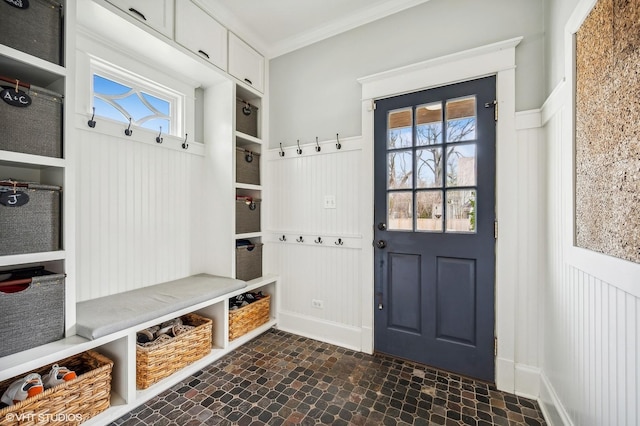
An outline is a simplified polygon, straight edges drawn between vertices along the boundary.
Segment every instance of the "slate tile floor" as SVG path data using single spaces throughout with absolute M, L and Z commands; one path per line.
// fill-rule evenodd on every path
M 265 425 L 324 424 L 343 425 L 545 425 L 543 417 L 536 401 L 497 391 L 494 386 L 391 357 L 367 355 L 272 329 L 117 420 L 111 425 Z

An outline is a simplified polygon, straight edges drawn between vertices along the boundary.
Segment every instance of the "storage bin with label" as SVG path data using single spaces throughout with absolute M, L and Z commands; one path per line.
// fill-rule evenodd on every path
M 260 185 L 260 154 L 243 148 L 238 147 L 236 150 L 236 182 L 248 184 Z
M 251 136 L 258 137 L 258 107 L 255 106 L 241 99 L 236 99 L 236 130 Z
M 0 309 L 2 320 L 0 324 L 0 357 L 15 353 L 48 343 L 62 339 L 64 335 L 65 291 L 64 274 L 58 274 L 45 270 L 43 266 L 5 271 L 0 271 Z
M 8 181 L 0 181 L 0 242 L 0 255 L 6 255 L 55 251 L 60 249 L 60 187 L 49 185 Z
M 248 281 L 262 276 L 262 243 L 253 243 L 249 240 L 236 240 L 236 278 L 241 280 Z
M 58 158 L 62 158 L 62 128 L 63 100 L 62 95 L 39 87 L 8 79 L 0 78 L 0 117 L 0 150 L 4 150 L 36 155 Z
M 58 65 L 62 65 L 62 4 L 51 0 L 6 0 L 0 2 L 0 44 L 5 45 Z
M 260 218 L 260 210 L 261 201 L 250 197 L 240 196 L 236 196 L 236 233 L 239 234 L 256 232 L 260 232 L 261 225 Z

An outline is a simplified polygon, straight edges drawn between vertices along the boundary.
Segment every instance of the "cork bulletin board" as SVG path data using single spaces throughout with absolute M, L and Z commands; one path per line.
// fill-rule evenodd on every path
M 640 264 L 640 0 L 598 0 L 594 7 L 576 34 L 575 151 L 575 206 L 576 246 L 635 262 Z

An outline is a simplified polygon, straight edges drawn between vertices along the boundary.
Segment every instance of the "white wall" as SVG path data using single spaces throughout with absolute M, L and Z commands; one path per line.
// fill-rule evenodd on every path
M 554 88 L 561 82 L 564 77 L 564 60 L 565 56 L 564 37 L 564 28 L 567 21 L 573 11 L 580 0 L 544 0 L 545 56 L 545 92 L 546 96 L 550 95 Z
M 543 25 L 543 0 L 432 0 L 423 4 L 274 59 L 270 60 L 270 100 L 271 120 L 270 145 L 275 148 L 280 143 L 286 146 L 295 144 L 298 138 L 303 143 L 314 141 L 316 136 L 323 140 L 332 139 L 338 132 L 342 137 L 361 136 L 360 109 L 360 87 L 357 78 L 436 57 L 519 36 L 525 36 L 517 49 L 516 85 L 517 89 L 516 110 L 525 110 L 539 107 L 544 100 Z
M 545 281 L 542 303 L 544 322 L 544 344 L 541 398 L 551 424 L 600 425 L 636 425 L 640 423 L 640 284 L 640 265 L 574 247 L 573 242 L 573 199 L 573 96 L 572 45 L 570 36 L 577 28 L 595 1 L 591 0 L 563 2 L 551 1 L 552 27 L 547 69 L 552 81 L 558 83 L 542 109 L 547 155 L 547 204 L 546 256 L 548 277 Z

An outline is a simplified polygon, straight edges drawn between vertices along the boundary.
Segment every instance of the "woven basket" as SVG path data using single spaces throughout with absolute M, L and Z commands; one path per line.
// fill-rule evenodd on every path
M 231 341 L 268 322 L 270 317 L 270 296 L 266 295 L 265 297 L 244 307 L 229 312 L 229 340 Z
M 0 409 L 0 426 L 18 425 L 27 426 L 47 424 L 79 424 L 109 408 L 110 404 L 112 361 L 99 353 L 92 350 L 58 361 L 57 365 L 64 366 L 76 372 L 77 378 L 46 390 L 42 393 L 17 404 Z M 0 393 L 3 393 L 16 378 L 11 378 L 0 383 Z M 49 372 L 53 363 L 31 372 L 43 375 Z
M 192 313 L 182 316 L 183 324 L 194 326 L 195 328 L 173 338 L 162 345 L 147 347 L 136 345 L 136 384 L 138 389 L 145 389 L 157 382 L 203 357 L 210 353 L 212 345 L 212 320 Z

